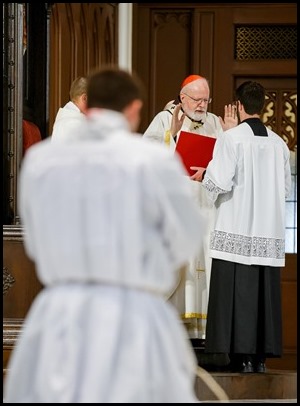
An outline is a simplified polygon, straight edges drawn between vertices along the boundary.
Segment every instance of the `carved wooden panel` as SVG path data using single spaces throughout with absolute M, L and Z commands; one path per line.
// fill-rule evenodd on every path
M 112 64 L 117 63 L 117 19 L 118 15 L 117 10 L 117 3 L 53 3 L 50 21 L 50 79 L 49 102 L 49 135 L 51 135 L 54 119 L 59 108 L 69 101 L 69 92 L 71 83 L 76 77 L 88 75 L 90 71 L 103 65 Z
M 243 82 L 247 80 L 256 80 L 262 84 L 266 90 L 266 102 L 262 117 L 263 122 L 271 129 L 281 136 L 288 145 L 290 150 L 294 150 L 297 144 L 297 82 L 296 78 L 290 77 L 267 77 L 258 74 L 254 77 L 253 75 L 237 75 L 234 82 L 234 88 L 238 86 Z
M 224 115 L 224 105 L 233 101 L 235 87 L 239 77 L 260 78 L 276 78 L 279 82 L 286 79 L 293 79 L 296 83 L 297 71 L 297 61 L 295 57 L 296 4 L 290 3 L 254 3 L 235 3 L 221 5 L 212 3 L 178 3 L 174 4 L 162 3 L 135 3 L 133 33 L 134 31 L 133 67 L 145 83 L 148 91 L 148 100 L 145 105 L 140 130 L 144 131 L 154 116 L 170 100 L 176 96 L 183 78 L 190 74 L 200 74 L 206 76 L 210 82 L 212 102 L 209 106 L 209 110 L 218 115 Z M 272 48 L 264 53 L 268 56 L 260 59 L 254 58 L 237 58 L 237 47 L 243 51 L 243 55 L 251 53 L 253 46 L 251 41 L 246 41 L 247 36 L 240 36 L 237 44 L 237 32 L 242 27 L 251 27 L 251 36 L 258 41 L 263 27 L 269 34 L 267 43 Z M 280 98 L 288 101 L 285 105 L 278 102 L 276 106 L 276 115 L 287 115 L 291 105 L 294 112 L 296 104 L 295 93 L 296 86 L 286 88 L 290 93 L 281 93 Z M 296 122 L 292 122 L 292 130 L 290 116 L 285 125 L 284 121 L 278 130 L 284 129 L 283 133 L 291 150 L 297 142 Z M 272 47 L 274 41 L 282 46 L 290 45 L 290 52 L 283 58 L 278 58 Z M 281 32 L 292 32 L 291 38 L 286 38 Z M 275 84 L 274 91 L 280 90 Z M 280 89 L 284 89 L 280 82 Z

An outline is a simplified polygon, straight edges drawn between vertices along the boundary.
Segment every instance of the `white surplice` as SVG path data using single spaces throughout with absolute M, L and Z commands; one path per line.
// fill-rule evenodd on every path
M 64 107 L 59 108 L 54 122 L 52 131 L 51 138 L 53 142 L 63 142 L 65 139 L 73 136 L 74 131 L 76 131 L 81 124 L 85 117 L 85 116 L 76 105 L 76 104 L 70 101 L 64 105 Z
M 238 126 L 225 132 L 223 137 L 216 141 L 213 160 L 209 164 L 203 182 L 203 186 L 207 191 L 208 197 L 216 206 L 216 220 L 211 237 L 210 246 L 211 257 L 247 265 L 259 265 L 277 267 L 285 266 L 285 199 L 290 194 L 291 184 L 290 153 L 287 145 L 281 137 L 266 127 L 267 136 L 256 136 L 248 123 L 243 122 Z M 272 181 L 269 174 L 273 174 Z
M 203 236 L 203 242 L 199 245 L 197 254 L 190 259 L 189 264 L 186 268 L 184 276 L 176 290 L 170 298 L 170 302 L 174 304 L 186 326 L 190 338 L 197 338 L 204 339 L 206 326 L 209 285 L 211 266 L 211 259 L 209 256 L 209 235 L 213 225 L 215 213 L 214 205 L 210 201 L 201 183 L 187 179 L 189 183 L 195 201 L 199 205 L 205 226 L 202 230 Z M 186 116 L 181 129 L 177 134 L 175 142 L 173 137 L 166 137 L 166 132 L 170 130 L 172 117 L 173 112 L 175 108 L 175 104 L 169 103 L 164 111 L 159 112 L 153 119 L 144 133 L 143 137 L 152 141 L 160 143 L 174 152 L 176 148 L 176 143 L 179 139 L 181 131 L 185 131 L 208 136 L 216 138 L 220 137 L 223 131 L 218 118 L 214 113 L 207 112 L 201 123 L 195 122 L 191 120 Z
M 197 363 L 186 332 L 175 309 L 165 298 L 177 283 L 178 271 L 196 251 L 201 243 L 202 218 L 193 199 L 180 162 L 170 151 L 145 140 L 139 135 L 129 133 L 127 122 L 120 113 L 103 111 L 92 115 L 70 142 L 56 144 L 46 140 L 31 148 L 23 161 L 20 174 L 19 209 L 25 229 L 25 249 L 35 263 L 38 277 L 45 287 L 35 300 L 26 318 L 24 329 L 11 357 L 4 385 L 4 402 L 11 403 L 175 403 L 198 402 L 193 389 Z

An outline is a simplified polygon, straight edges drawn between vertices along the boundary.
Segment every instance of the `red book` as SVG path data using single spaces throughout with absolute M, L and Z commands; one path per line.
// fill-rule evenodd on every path
M 186 169 L 190 176 L 196 172 L 190 169 L 191 166 L 204 167 L 206 168 L 208 164 L 212 158 L 214 146 L 217 138 L 211 138 L 213 137 L 193 133 L 181 131 L 178 141 L 176 145 L 176 151 L 179 155 Z

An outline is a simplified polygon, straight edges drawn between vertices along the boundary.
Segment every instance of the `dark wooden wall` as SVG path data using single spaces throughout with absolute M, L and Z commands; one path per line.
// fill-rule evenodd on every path
M 47 78 L 49 66 L 48 63 L 48 42 L 47 33 L 48 35 L 49 10 L 46 3 L 38 3 L 34 5 L 31 3 L 25 3 L 23 25 L 24 23 L 23 50 L 23 118 L 36 124 L 41 132 L 42 138 L 46 138 L 48 134 L 48 120 L 47 101 L 48 83 Z
M 267 359 L 267 367 L 276 369 L 297 370 L 297 295 L 297 254 L 286 254 L 286 266 L 282 269 L 281 274 L 282 309 L 283 331 L 283 354 L 282 358 Z
M 59 108 L 69 101 L 69 91 L 72 81 L 79 76 L 85 76 L 89 74 L 91 70 L 99 68 L 103 65 L 114 64 L 118 63 L 118 10 L 117 3 L 53 3 L 51 11 L 50 26 L 50 76 L 49 99 L 49 135 L 51 135 L 54 119 Z
M 297 62 L 296 57 L 296 3 L 231 3 L 227 4 L 213 3 L 134 3 L 133 48 L 133 68 L 140 76 L 146 85 L 148 97 L 145 104 L 141 126 L 141 132 L 145 130 L 156 113 L 162 109 L 166 102 L 175 98 L 179 91 L 179 86 L 183 79 L 190 74 L 201 74 L 209 79 L 212 101 L 208 109 L 218 115 L 223 115 L 224 105 L 233 101 L 235 88 L 244 80 L 253 79 L 263 82 L 269 92 L 287 92 L 294 97 L 296 93 Z M 293 132 L 290 136 L 289 146 L 292 150 L 297 142 L 296 120 L 295 119 Z M 283 122 L 276 120 L 277 124 L 272 128 L 279 133 L 287 133 Z M 283 112 L 282 98 L 277 97 L 276 111 Z M 244 37 L 239 41 L 240 30 Z M 296 115 L 296 104 L 292 102 L 294 110 Z M 287 53 L 283 49 L 287 49 L 291 52 Z M 269 47 L 270 52 L 264 51 Z M 293 38 L 289 30 L 294 34 Z

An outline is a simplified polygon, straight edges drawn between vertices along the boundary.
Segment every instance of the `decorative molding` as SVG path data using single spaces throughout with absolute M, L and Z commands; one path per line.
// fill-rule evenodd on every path
M 17 192 L 18 172 L 21 160 L 22 152 L 22 108 L 23 100 L 22 96 L 23 78 L 23 67 L 22 63 L 23 53 L 23 3 L 8 3 L 8 20 L 7 62 L 7 76 L 8 88 L 4 89 L 8 95 L 8 109 L 7 113 L 8 121 L 7 135 L 8 139 L 7 145 L 8 145 L 7 153 L 9 161 L 9 204 L 10 210 L 13 216 L 13 222 L 17 223 Z
M 3 349 L 12 349 L 18 339 L 23 327 L 24 319 L 13 319 L 7 318 L 3 320 Z
M 181 12 L 163 12 L 159 11 L 161 12 L 156 12 L 154 15 L 154 27 L 156 28 L 169 23 L 173 21 L 180 24 L 185 29 L 190 26 L 191 22 L 191 15 L 190 13 L 179 11 Z
M 297 92 L 294 90 L 278 90 L 271 90 L 266 93 L 266 102 L 264 112 L 262 119 L 265 125 L 281 136 L 287 144 L 290 150 L 295 150 L 297 143 Z
M 3 267 L 3 297 L 12 286 L 15 282 L 15 280 L 11 273 L 9 271 L 6 267 Z
M 272 24 L 268 25 L 250 25 L 236 26 L 235 31 L 235 42 L 236 46 L 235 53 L 235 59 L 240 60 L 256 60 L 297 59 L 297 28 L 296 24 L 284 25 L 276 25 Z
M 3 228 L 3 241 L 17 241 L 22 242 L 24 238 L 24 230 L 23 226 L 19 225 L 4 225 Z

